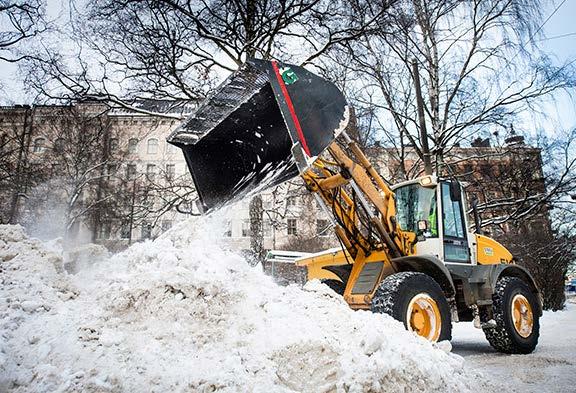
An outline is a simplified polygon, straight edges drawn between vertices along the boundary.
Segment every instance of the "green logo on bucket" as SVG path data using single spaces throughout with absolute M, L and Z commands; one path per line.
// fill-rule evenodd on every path
M 298 80 L 298 76 L 289 68 L 283 68 L 281 71 L 281 75 L 283 80 L 286 85 L 289 85 L 294 83 Z

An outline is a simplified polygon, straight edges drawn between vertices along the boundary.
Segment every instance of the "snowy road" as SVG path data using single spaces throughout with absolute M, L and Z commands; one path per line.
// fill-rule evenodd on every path
M 473 327 L 471 323 L 454 324 L 452 345 L 453 352 L 464 357 L 469 365 L 484 374 L 488 380 L 496 385 L 501 385 L 504 391 L 533 392 L 576 392 L 576 304 L 568 304 L 567 310 L 558 312 L 546 312 L 541 320 L 540 339 L 539 344 L 535 352 L 529 355 L 506 355 L 495 352 L 487 342 L 482 331 Z

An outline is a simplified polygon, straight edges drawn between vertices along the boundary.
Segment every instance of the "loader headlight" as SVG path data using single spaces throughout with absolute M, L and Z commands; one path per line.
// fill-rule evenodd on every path
M 419 181 L 420 185 L 425 186 L 430 186 L 434 185 L 434 182 L 431 176 L 424 176 L 426 177 L 422 177 Z

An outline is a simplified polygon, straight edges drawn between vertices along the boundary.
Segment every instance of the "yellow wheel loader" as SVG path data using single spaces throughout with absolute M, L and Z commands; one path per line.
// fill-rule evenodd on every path
M 345 130 L 349 120 L 349 108 L 343 95 L 336 86 L 301 67 L 274 61 L 250 59 L 218 88 L 168 137 L 168 141 L 182 149 L 198 193 L 198 207 L 204 214 L 298 176 L 302 178 L 308 191 L 312 192 L 331 220 L 341 247 L 301 258 L 296 264 L 307 267 L 308 279 L 319 279 L 342 296 L 352 309 L 364 309 L 387 314 L 404 323 L 406 328 L 431 341 L 450 340 L 452 322 L 473 321 L 476 327 L 483 329 L 490 344 L 499 351 L 509 353 L 531 353 L 537 345 L 539 333 L 539 318 L 542 312 L 540 293 L 530 273 L 516 264 L 510 252 L 496 241 L 480 234 L 478 226 L 475 234 L 468 232 L 465 198 L 458 182 L 428 175 L 391 187 L 376 171 L 356 143 L 347 136 Z

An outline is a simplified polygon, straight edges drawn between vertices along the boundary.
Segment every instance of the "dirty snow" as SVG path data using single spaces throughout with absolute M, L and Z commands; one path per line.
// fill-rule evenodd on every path
M 189 221 L 177 227 L 155 241 L 136 244 L 125 252 L 112 256 L 89 249 L 90 260 L 75 265 L 74 275 L 65 269 L 58 242 L 45 243 L 28 238 L 20 226 L 0 226 L 0 392 L 164 392 L 168 391 L 279 392 L 309 392 L 338 391 L 361 392 L 447 392 L 486 391 L 492 390 L 460 357 L 414 336 L 389 317 L 362 311 L 354 312 L 328 288 L 314 281 L 303 288 L 277 286 L 257 268 L 252 268 L 240 257 L 217 246 L 209 234 L 218 232 L 207 222 L 193 225 Z M 202 228 L 202 234 L 195 236 L 193 228 Z

